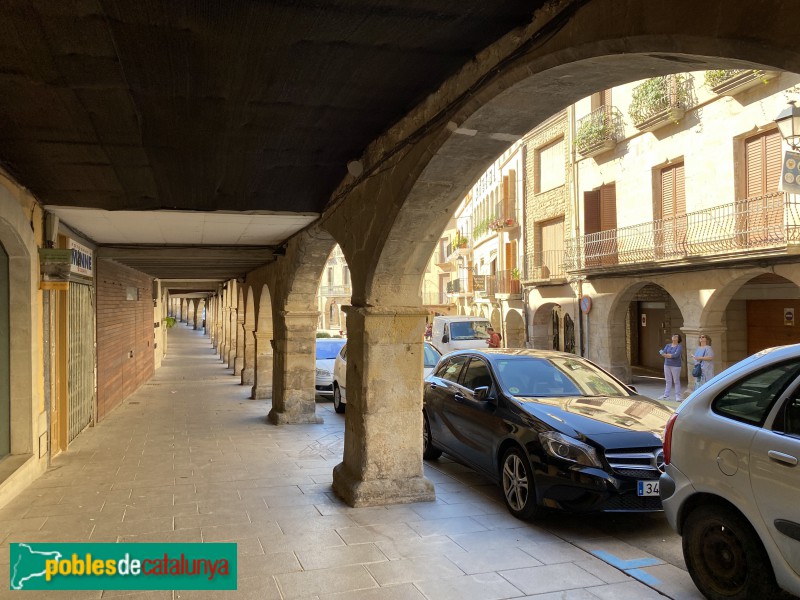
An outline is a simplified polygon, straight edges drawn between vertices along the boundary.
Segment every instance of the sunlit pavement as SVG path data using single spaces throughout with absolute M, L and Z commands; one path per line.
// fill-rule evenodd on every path
M 219 360 L 207 338 L 181 324 L 170 331 L 169 354 L 154 378 L 97 426 L 82 433 L 48 471 L 0 513 L 2 589 L 8 590 L 9 558 L 8 542 L 194 542 L 233 541 L 238 543 L 239 581 L 237 592 L 59 592 L 24 592 L 24 598 L 95 598 L 115 596 L 130 598 L 280 598 L 369 600 L 551 598 L 574 600 L 602 598 L 701 598 L 682 565 L 679 540 L 661 515 L 554 515 L 529 524 L 508 515 L 496 486 L 446 458 L 425 465 L 425 473 L 436 484 L 436 502 L 361 509 L 347 507 L 331 491 L 332 468 L 341 461 L 344 417 L 335 413 L 329 401 L 318 401 L 317 410 L 325 424 L 273 426 L 266 423 L 269 401 L 248 400 L 249 393 Z

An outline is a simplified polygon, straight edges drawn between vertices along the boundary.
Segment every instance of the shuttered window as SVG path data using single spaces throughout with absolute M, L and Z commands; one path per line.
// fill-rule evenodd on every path
M 565 185 L 565 151 L 564 140 L 563 137 L 547 145 L 540 148 L 536 151 L 536 192 L 540 193 Z
M 587 235 L 585 250 L 586 266 L 591 266 L 599 264 L 615 264 L 617 260 L 616 232 L 599 235 L 590 235 L 617 229 L 616 208 L 616 191 L 615 184 L 608 184 L 593 192 L 584 192 L 584 230 Z
M 771 130 L 745 139 L 745 189 L 746 199 L 740 202 L 740 211 L 737 217 L 737 238 L 743 246 L 755 246 L 782 240 L 784 225 L 784 195 L 778 193 L 782 163 L 782 152 L 781 137 L 778 130 Z
M 658 208 L 660 212 L 660 221 L 657 222 L 655 230 L 658 254 L 660 258 L 685 255 L 686 211 L 685 178 L 684 163 L 678 163 L 663 168 L 660 173 L 661 195 Z

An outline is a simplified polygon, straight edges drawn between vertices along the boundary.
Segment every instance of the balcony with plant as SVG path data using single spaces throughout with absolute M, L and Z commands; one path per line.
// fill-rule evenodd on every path
M 633 89 L 628 113 L 635 127 L 642 131 L 652 131 L 671 123 L 678 123 L 692 103 L 692 78 L 687 74 L 676 74 L 648 79 Z
M 709 70 L 704 73 L 704 81 L 705 85 L 718 95 L 731 96 L 756 86 L 765 84 L 778 75 L 778 72 L 765 70 L 753 69 L 728 69 L 726 70 Z
M 601 106 L 576 122 L 577 129 L 574 142 L 577 150 L 583 157 L 590 157 L 613 149 L 617 142 L 617 134 L 621 120 L 618 111 L 609 106 Z

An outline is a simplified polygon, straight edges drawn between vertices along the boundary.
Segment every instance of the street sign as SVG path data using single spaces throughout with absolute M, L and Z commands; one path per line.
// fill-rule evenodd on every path
M 592 302 L 590 296 L 586 295 L 582 295 L 580 302 L 580 309 L 584 314 L 588 314 L 590 311 L 592 306 Z

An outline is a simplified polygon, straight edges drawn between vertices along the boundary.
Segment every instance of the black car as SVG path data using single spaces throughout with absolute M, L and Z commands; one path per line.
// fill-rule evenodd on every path
M 424 459 L 437 459 L 443 452 L 501 484 L 509 512 L 520 518 L 534 518 L 544 507 L 580 512 L 603 511 L 661 511 L 658 480 L 663 464 L 662 433 L 673 408 L 641 395 L 593 363 L 575 355 L 551 351 L 504 349 L 492 350 L 462 350 L 445 355 L 424 383 Z

